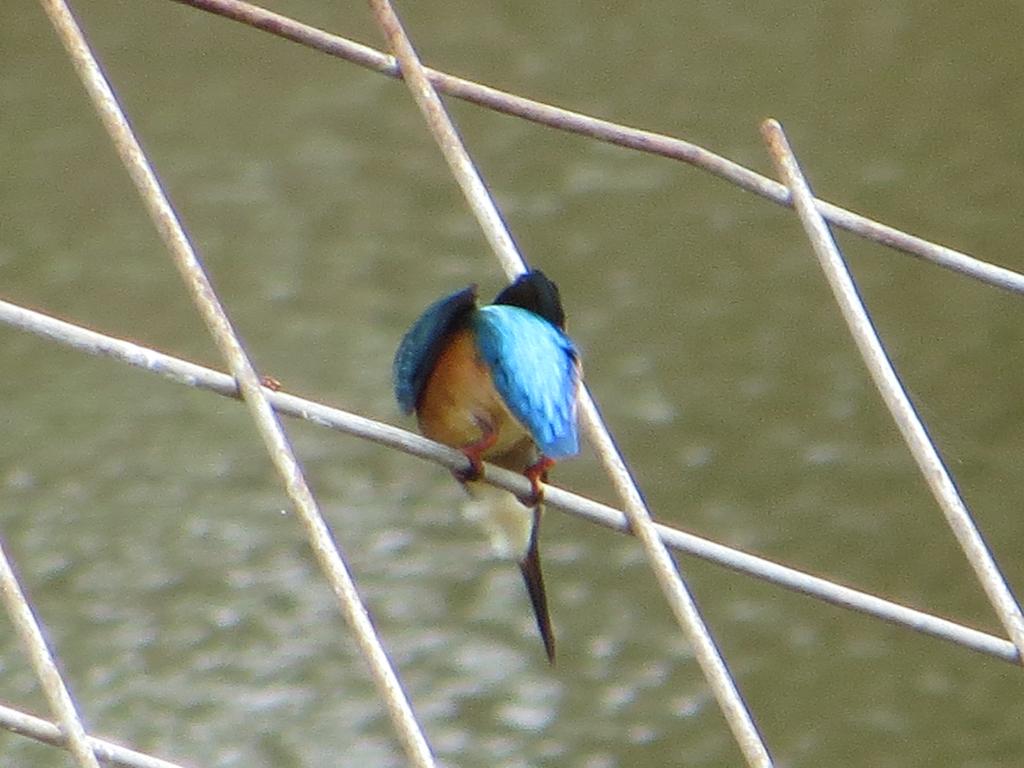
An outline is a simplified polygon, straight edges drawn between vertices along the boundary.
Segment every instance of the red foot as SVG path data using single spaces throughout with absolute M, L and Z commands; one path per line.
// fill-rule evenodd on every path
M 554 466 L 555 461 L 545 456 L 541 456 L 536 462 L 525 469 L 523 474 L 531 482 L 531 495 L 524 497 L 519 497 L 519 500 L 524 506 L 532 508 L 538 506 L 543 500 L 543 489 L 541 485 L 542 482 L 547 483 L 547 471 Z
M 477 441 L 459 449 L 469 461 L 469 468 L 462 470 L 453 470 L 453 474 L 459 482 L 465 483 L 480 479 L 484 473 L 482 457 L 496 442 L 498 435 L 494 430 L 486 429 L 482 437 Z

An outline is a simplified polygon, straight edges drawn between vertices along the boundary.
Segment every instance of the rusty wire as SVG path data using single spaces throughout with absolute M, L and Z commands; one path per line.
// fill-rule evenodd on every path
M 31 715 L 11 707 L 0 705 L 0 728 L 22 735 L 47 745 L 68 749 L 68 743 L 61 728 L 53 722 Z M 181 765 L 130 749 L 110 741 L 87 735 L 88 743 L 97 759 L 104 761 L 104 765 L 121 766 L 125 768 L 186 768 Z
M 672 612 L 690 643 L 699 666 L 747 763 L 753 768 L 769 768 L 773 763 L 766 745 L 688 586 L 658 533 L 646 503 L 587 387 L 583 383 L 579 390 L 579 413 L 584 432 L 621 500 L 632 531 L 637 538 Z M 404 79 L 431 132 L 499 262 L 510 279 L 526 270 L 526 265 L 507 230 L 496 205 L 479 175 L 425 71 L 411 42 L 389 0 L 369 0 L 375 18 L 400 64 Z
M 784 185 L 696 144 L 673 137 L 627 126 L 533 100 L 426 67 L 424 71 L 431 84 L 440 92 L 497 111 L 552 128 L 630 149 L 679 161 L 704 170 L 746 191 L 783 206 L 791 206 L 789 191 Z M 832 224 L 859 236 L 1007 291 L 1024 294 L 1024 275 L 1007 268 L 983 261 L 966 253 L 921 238 L 821 199 L 815 199 L 815 204 L 822 216 Z M 393 57 L 373 48 L 324 31 L 241 0 L 172 0 L 250 26 L 394 78 L 401 78 L 400 68 Z
M 824 227 L 822 219 L 862 236 L 1003 289 L 1024 293 L 1024 276 L 908 234 L 811 196 L 790 154 L 785 186 L 698 146 L 677 139 L 627 127 L 519 97 L 423 67 L 419 91 L 439 91 L 545 125 L 689 163 L 774 202 L 795 207 L 809 229 Z M 2 316 L 4 321 L 98 354 L 107 354 L 177 380 L 246 400 L 286 481 L 287 492 L 300 508 L 316 509 L 294 460 L 272 414 L 272 409 L 342 429 L 382 443 L 453 466 L 460 466 L 461 455 L 410 433 L 281 393 L 264 393 L 203 273 L 190 270 L 187 253 L 177 262 L 200 298 L 199 304 L 235 376 L 230 377 L 71 325 L 57 333 L 54 325 L 62 322 L 41 315 L 30 319 L 26 326 Z M 987 579 L 986 549 L 977 560 L 972 553 L 973 522 L 964 539 L 961 515 L 951 513 L 941 491 L 932 486 L 1014 643 L 806 574 L 649 521 L 650 547 L 669 546 L 815 597 L 890 621 L 1019 664 L 1024 627 L 1016 604 L 997 571 L 993 571 L 999 582 Z M 389 55 L 237 0 L 174 0 L 233 19 L 354 62 L 393 77 L 401 77 L 401 66 Z M 621 459 L 618 478 L 625 484 L 626 514 L 551 487 L 546 498 L 550 504 L 616 529 L 632 532 L 639 496 Z M 188 242 L 157 186 L 145 198 L 158 227 L 173 253 Z M 403 734 L 399 724 L 400 738 L 416 765 L 433 765 L 425 739 L 418 745 L 416 735 Z M 488 471 L 487 480 L 514 492 L 522 492 L 523 478 L 494 469 Z M 740 744 L 751 765 L 770 765 L 770 759 L 754 729 L 756 746 Z M 28 716 L 0 706 L 0 727 L 21 732 Z M 96 104 L 107 126 L 122 117 L 112 92 Z M 126 165 L 140 186 L 146 186 L 148 169 L 141 152 Z M 54 726 L 38 720 L 36 738 L 55 744 Z M 131 152 L 131 133 L 112 136 L 123 158 Z M 73 60 L 90 54 L 83 40 L 75 46 L 64 41 Z M 103 743 L 81 731 L 81 735 L 102 758 L 113 757 L 102 751 Z M 66 6 L 59 0 L 40 0 L 49 13 Z M 502 259 L 508 275 L 520 271 L 523 263 Z M 337 589 L 347 618 L 358 626 L 360 616 L 350 617 L 342 590 Z M 3 304 L 1 314 L 31 311 Z M 935 466 L 918 458 L 926 479 Z M 499 253 L 512 244 L 502 245 L 500 233 L 494 244 Z M 375 9 L 387 6 L 385 0 L 370 0 Z M 488 201 L 481 202 L 481 211 L 486 219 Z M 59 337 L 70 327 L 72 340 Z M 774 154 L 778 161 L 787 155 L 780 150 Z M 473 206 L 482 199 L 468 195 Z M 110 91 L 96 69 L 99 82 Z M 381 692 L 389 696 L 386 681 Z M 172 765 L 159 760 L 152 765 Z M 938 483 L 952 483 L 947 476 Z M 284 460 L 276 453 L 284 448 Z M 393 699 L 390 712 L 396 717 Z
M 64 0 L 40 0 L 44 7 L 124 165 L 140 195 L 155 226 L 184 281 L 194 303 L 229 368 L 279 476 L 303 526 L 315 558 L 335 594 L 342 613 L 366 661 L 392 721 L 398 739 L 411 762 L 421 768 L 431 768 L 435 764 L 430 747 L 358 593 L 355 582 L 324 519 L 283 430 L 267 400 L 259 378 L 227 316 L 202 265 L 86 41 Z
M 85 729 L 69 691 L 45 639 L 39 622 L 33 613 L 4 547 L 0 543 L 0 597 L 24 646 L 48 704 L 59 722 L 63 744 L 70 751 L 81 768 L 99 768 L 99 764 L 91 746 Z
M 669 548 L 836 606 L 862 613 L 1011 663 L 1020 663 L 1018 653 L 1010 641 L 756 556 L 664 524 L 657 524 L 658 533 Z M 210 391 L 225 397 L 238 398 L 237 387 L 230 376 L 134 343 L 89 330 L 30 309 L 0 301 L 0 322 L 93 356 L 107 357 L 189 387 Z M 280 391 L 266 394 L 276 412 L 419 457 L 454 471 L 469 468 L 464 454 L 404 429 Z M 555 486 L 547 486 L 545 501 L 549 508 L 558 509 L 621 533 L 631 534 L 625 513 Z M 524 476 L 489 465 L 482 480 L 521 496 L 531 489 Z M 685 517 L 685 511 L 676 511 L 672 517 Z
M 773 119 L 762 124 L 762 133 L 778 172 L 792 191 L 796 210 L 868 371 L 888 408 L 924 479 L 943 512 L 949 525 L 1011 640 L 1020 654 L 1024 656 L 1024 617 L 991 552 L 987 546 L 937 449 L 915 409 L 884 349 L 851 275 L 827 225 L 814 204 L 814 199 L 780 124 Z

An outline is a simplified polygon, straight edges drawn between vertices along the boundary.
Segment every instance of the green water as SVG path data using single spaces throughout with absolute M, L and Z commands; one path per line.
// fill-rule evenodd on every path
M 592 390 L 657 515 L 671 524 L 996 633 L 1000 628 L 867 378 L 795 218 L 701 172 L 451 103 L 459 127 L 527 257 L 559 282 Z M 0 449 L 0 528 L 91 730 L 191 766 L 396 766 L 405 764 L 369 679 L 245 413 L 239 405 L 0 327 L 4 429 Z M 170 2 L 78 4 L 83 24 L 257 365 L 292 391 L 384 420 L 401 423 L 390 395 L 390 358 L 403 330 L 431 299 L 473 281 L 493 291 L 502 277 L 401 84 Z M 903 1 L 872 9 L 837 3 L 710 4 L 419 3 L 399 8 L 428 63 L 511 91 L 695 141 L 767 173 L 757 125 L 767 115 L 781 119 L 821 196 L 1020 271 L 1018 227 L 1024 165 L 1021 30 L 1024 10 L 989 1 L 957 9 Z M 436 752 L 447 766 L 735 766 L 742 760 L 635 543 L 555 513 L 544 521 L 545 569 L 561 659 L 548 668 L 514 567 L 491 559 L 483 536 L 458 518 L 459 490 L 441 469 L 303 423 L 287 428 Z M 681 564 L 779 766 L 1020 766 L 1024 750 L 1020 674 L 1012 666 L 685 559 Z M 41 11 L 29 2 L 0 4 L 0 297 L 214 366 L 219 360 Z M 1021 300 L 846 236 L 840 238 L 889 350 L 1013 586 L 1022 584 Z M 0 700 L 41 714 L 47 710 L 12 631 L 0 629 Z M 380 42 L 365 7 L 290 1 L 272 7 L 374 45 Z M 555 481 L 586 495 L 613 498 L 589 453 L 556 468 Z M 71 764 L 50 749 L 4 733 L 0 763 L 29 767 Z

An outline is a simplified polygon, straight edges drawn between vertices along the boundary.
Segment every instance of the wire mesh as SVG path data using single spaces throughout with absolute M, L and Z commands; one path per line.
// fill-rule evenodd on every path
M 1018 665 L 1020 655 L 1008 640 L 815 576 L 660 523 L 655 526 L 666 545 L 671 549 L 810 597 L 880 619 Z M 96 332 L 23 307 L 0 301 L 0 322 L 90 355 L 110 358 L 185 386 L 209 391 L 230 398 L 238 398 L 237 387 L 232 376 L 133 343 Z M 466 470 L 467 464 L 464 454 L 398 427 L 280 391 L 266 393 L 271 406 L 279 413 L 439 464 L 449 470 Z M 544 497 L 547 505 L 613 530 L 631 533 L 624 512 L 549 484 Z M 522 496 L 531 489 L 524 476 L 491 466 L 482 481 Z
M 72 752 L 77 763 L 84 768 L 99 768 L 96 757 L 91 748 L 83 725 L 70 694 L 43 636 L 42 630 L 31 610 L 27 599 L 19 583 L 4 547 L 0 544 L 0 596 L 21 638 L 51 709 L 59 721 L 63 744 Z
M 429 749 L 369 624 L 359 629 L 365 614 L 324 525 L 284 437 L 271 413 L 274 409 L 457 468 L 465 462 L 461 454 L 393 427 L 282 393 L 263 391 L 174 215 L 108 90 L 81 36 L 64 39 L 73 59 L 93 68 L 91 86 L 99 108 L 132 172 L 172 253 L 177 253 L 184 277 L 196 288 L 198 306 L 220 343 L 233 375 L 228 376 L 7 303 L 0 303 L 1 321 L 94 354 L 110 356 L 186 384 L 247 401 L 298 509 L 307 509 L 311 539 L 317 552 L 327 549 L 320 563 L 342 601 L 343 612 L 360 635 L 410 761 L 419 765 L 433 765 Z M 179 0 L 328 51 L 395 77 L 402 68 L 421 97 L 430 101 L 431 86 L 542 123 L 693 163 L 775 202 L 795 206 L 820 253 L 830 251 L 823 218 L 846 229 L 1007 290 L 1024 293 L 1024 276 L 901 232 L 812 197 L 776 124 L 765 128 L 785 182 L 784 186 L 693 145 L 532 102 L 430 70 L 421 73 L 410 45 L 401 67 L 386 55 L 234 0 Z M 811 596 L 895 623 L 1019 664 L 1024 633 L 1020 610 L 908 401 L 892 407 L 903 412 L 909 444 L 961 542 L 1013 643 L 649 521 L 637 489 L 624 488 L 625 514 L 551 486 L 546 497 L 549 504 L 610 527 L 640 535 L 648 549 L 667 562 L 666 545 Z M 89 738 L 72 709 L 60 709 L 61 729 L 9 708 L 0 708 L 0 726 L 49 743 L 70 745 L 81 765 L 95 764 L 95 755 L 126 765 L 157 766 L 173 765 Z M 770 759 L 736 690 L 734 705 L 723 704 L 749 765 L 770 765 Z M 526 480 L 495 468 L 488 471 L 486 480 L 514 492 L 525 493 Z M 40 0 L 58 25 L 74 27 L 66 6 L 55 0 Z M 470 203 L 481 206 L 482 216 L 501 224 L 486 195 L 469 193 Z M 496 250 L 517 254 L 502 226 L 494 235 Z M 5 581 L 5 597 L 14 596 L 8 612 L 29 610 Z M 611 474 L 630 484 L 629 472 L 620 461 Z M 510 274 L 522 268 L 522 261 L 504 262 Z M 375 9 L 387 19 L 388 3 L 374 2 Z M 391 27 L 391 43 L 395 47 L 404 37 Z M 694 639 L 711 643 L 709 635 L 698 630 Z M 733 685 L 723 664 L 724 685 Z M 885 385 L 878 385 L 889 403 Z
M 873 379 L 931 490 L 994 608 L 1019 653 L 1024 649 L 1024 617 L 956 487 L 937 449 L 931 440 L 882 345 L 847 267 L 823 219 L 814 205 L 814 200 L 780 125 L 774 119 L 764 122 L 762 130 L 778 170 L 792 191 L 796 208 L 847 323 Z
M 641 543 L 650 566 L 677 621 L 685 632 L 704 675 L 748 764 L 762 768 L 773 764 L 768 750 L 690 591 L 660 538 L 643 497 L 601 417 L 587 387 L 582 385 L 579 394 L 580 422 L 623 503 L 630 527 Z M 369 0 L 376 18 L 399 62 L 405 80 L 449 166 L 506 274 L 512 279 L 527 268 L 518 252 L 493 201 L 456 132 L 389 0 Z

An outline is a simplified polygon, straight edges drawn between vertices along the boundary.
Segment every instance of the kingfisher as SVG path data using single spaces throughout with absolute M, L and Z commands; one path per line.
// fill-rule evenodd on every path
M 403 413 L 416 415 L 420 431 L 429 438 L 460 450 L 468 458 L 469 468 L 452 473 L 470 496 L 465 512 L 481 521 L 497 553 L 515 560 L 519 565 L 549 662 L 554 663 L 555 645 L 541 569 L 538 533 L 544 505 L 541 487 L 555 461 L 579 453 L 577 406 L 582 371 L 577 349 L 565 332 L 565 316 L 557 286 L 538 269 L 526 272 L 499 293 L 490 305 L 478 306 L 476 284 L 451 294 L 431 304 L 405 334 L 396 353 L 393 366 L 395 396 Z M 530 495 L 521 498 L 481 482 L 484 460 L 528 477 L 532 486 Z

